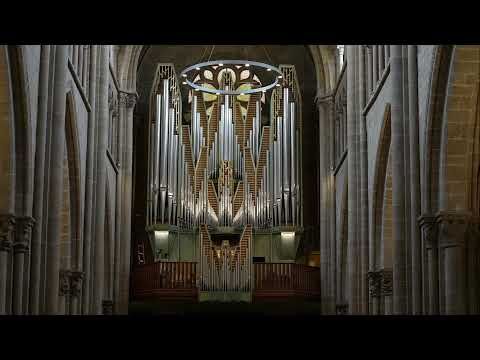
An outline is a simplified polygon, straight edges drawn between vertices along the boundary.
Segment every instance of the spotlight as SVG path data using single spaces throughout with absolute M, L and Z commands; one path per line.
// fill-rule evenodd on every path
M 186 85 L 188 83 L 185 81 L 183 81 L 182 84 Z
M 247 63 L 246 65 L 245 63 L 245 67 L 249 67 L 251 65 Z
M 271 71 L 272 69 L 271 68 L 267 68 L 267 71 Z
M 181 75 L 184 77 L 187 77 L 187 74 L 185 73 Z
M 284 76 L 280 75 L 279 74 L 278 79 L 280 79 Z
M 198 71 L 200 70 L 200 67 L 198 67 L 194 68 Z
M 220 67 L 223 66 L 223 63 L 220 63 L 219 65 Z

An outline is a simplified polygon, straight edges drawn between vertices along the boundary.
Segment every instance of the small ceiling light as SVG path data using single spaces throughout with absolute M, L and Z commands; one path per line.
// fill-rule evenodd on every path
M 217 92 L 216 95 L 219 96 L 221 94 Z
M 183 81 L 182 84 L 186 85 L 188 83 L 185 81 Z
M 200 67 L 198 67 L 194 68 L 198 71 L 200 70 Z
M 199 90 L 200 89 L 196 89 L 194 90 L 198 92 Z
M 271 71 L 272 69 L 271 68 L 267 68 L 267 71 Z
M 281 79 L 282 77 L 282 75 L 280 75 L 279 74 L 278 79 Z
M 245 67 L 249 67 L 251 65 L 247 63 L 246 65 L 245 63 Z
M 181 75 L 184 77 L 187 77 L 187 74 L 185 73 Z
M 223 63 L 220 63 L 219 66 L 223 66 Z
M 280 87 L 280 84 L 275 85 L 278 87 Z
M 239 95 L 243 96 L 246 94 L 242 93 Z

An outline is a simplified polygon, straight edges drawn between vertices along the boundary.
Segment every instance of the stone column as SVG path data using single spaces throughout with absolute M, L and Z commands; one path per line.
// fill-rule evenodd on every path
M 410 148 L 410 201 L 412 221 L 411 222 L 411 244 L 412 266 L 412 315 L 422 314 L 422 286 L 421 247 L 420 228 L 417 220 L 420 215 L 420 165 L 419 142 L 418 96 L 418 78 L 417 55 L 417 45 L 408 45 L 408 85 L 409 107 L 409 120 L 410 124 L 409 128 Z
M 85 198 L 84 223 L 84 251 L 83 260 L 84 280 L 82 283 L 83 288 L 82 295 L 82 314 L 88 314 L 91 312 L 90 299 L 91 269 L 91 248 L 93 233 L 92 229 L 93 215 L 93 199 L 94 177 L 94 167 L 95 159 L 94 155 L 95 139 L 96 104 L 97 70 L 97 45 L 92 45 L 90 53 L 89 94 L 89 102 L 91 107 L 91 111 L 88 115 L 87 143 L 86 168 Z
M 367 81 L 367 102 L 373 90 L 373 73 L 372 68 L 373 70 L 372 57 L 372 50 L 371 45 L 367 45 L 366 47 L 367 51 L 367 75 L 366 73 Z
M 435 315 L 439 314 L 438 287 L 438 259 L 437 236 L 436 232 L 435 219 L 433 216 L 424 214 L 418 219 L 421 230 L 422 238 L 422 246 L 424 249 L 425 254 L 424 259 L 424 270 L 425 274 L 424 279 L 426 280 L 423 293 L 424 297 L 423 312 L 430 315 Z
M 36 132 L 35 166 L 33 216 L 36 221 L 32 234 L 31 249 L 30 281 L 29 304 L 29 313 L 35 315 L 39 313 L 40 284 L 42 243 L 43 213 L 44 203 L 44 183 L 46 147 L 46 138 L 48 107 L 49 97 L 48 98 L 49 88 L 50 56 L 50 45 L 41 45 L 39 80 L 38 111 L 38 116 Z
M 467 314 L 466 291 L 467 287 L 466 274 L 467 267 L 466 256 L 467 251 L 466 246 L 466 238 L 471 216 L 469 213 L 447 212 L 440 212 L 436 217 L 436 223 L 438 227 L 438 236 L 439 250 L 444 261 L 443 265 L 444 283 L 444 294 L 442 294 L 444 299 L 444 314 L 449 315 Z
M 13 290 L 13 314 L 18 315 L 23 314 L 23 300 L 24 278 L 25 254 L 28 252 L 31 238 L 31 231 L 34 224 L 34 219 L 31 217 L 17 217 L 16 219 L 15 240 L 13 244 L 14 255 Z
M 391 120 L 391 129 L 392 183 L 392 211 L 394 259 L 393 260 L 393 313 L 397 315 L 405 314 L 407 309 L 406 286 L 405 231 L 405 196 L 404 135 L 403 96 L 402 53 L 402 45 L 393 45 L 391 57 L 391 69 L 390 73 L 392 85 Z
M 359 50 L 359 128 L 359 134 L 360 148 L 359 152 L 360 160 L 360 215 L 359 213 L 360 247 L 361 251 L 359 255 L 361 259 L 361 275 L 360 279 L 361 295 L 361 313 L 368 314 L 368 278 L 369 260 L 368 203 L 368 158 L 366 118 L 363 114 L 363 110 L 366 104 L 366 99 L 365 95 L 366 91 L 365 87 L 366 83 L 365 78 L 365 47 L 360 45 Z
M 95 233 L 94 253 L 93 313 L 99 315 L 103 314 L 102 304 L 104 289 L 105 266 L 104 262 L 105 226 L 106 178 L 106 165 L 107 155 L 106 155 L 108 136 L 108 122 L 109 118 L 108 101 L 109 69 L 109 46 L 100 45 L 99 68 L 98 103 L 98 118 L 96 123 L 97 137 L 97 143 L 95 147 L 96 163 L 95 204 L 94 210 L 95 218 L 94 235 Z
M 15 225 L 15 219 L 14 215 L 10 214 L 1 214 L 0 217 L 0 315 L 7 314 L 6 303 L 7 305 L 7 300 L 6 296 L 7 292 L 7 288 L 9 255 L 11 251 L 12 245 L 11 235 Z
M 53 88 L 53 114 L 51 124 L 51 142 L 50 173 L 49 186 L 47 243 L 46 294 L 46 312 L 49 314 L 56 314 L 58 309 L 60 257 L 60 250 L 59 246 L 61 235 L 61 216 L 63 193 L 63 166 L 65 143 L 65 121 L 66 99 L 67 61 L 68 46 L 64 45 L 57 45 L 55 57 L 55 71 Z
M 328 233 L 326 234 L 330 239 L 331 243 L 330 250 L 330 271 L 331 301 L 329 313 L 334 314 L 335 310 L 337 287 L 336 277 L 337 275 L 336 269 L 337 248 L 335 230 L 335 210 L 336 206 L 335 195 L 335 178 L 333 174 L 333 136 L 334 114 L 334 103 L 332 98 L 327 104 L 327 110 L 328 122 L 326 123 L 325 136 L 325 140 L 327 144 L 326 149 L 328 152 L 326 158 L 325 168 L 328 181 L 327 184 L 327 209 L 326 220 L 328 227 Z
M 348 176 L 348 235 L 347 258 L 347 299 L 349 303 L 349 312 L 356 315 L 359 311 L 358 304 L 359 297 L 358 281 L 358 251 L 357 210 L 357 192 L 359 185 L 359 181 L 356 164 L 357 154 L 358 128 L 357 123 L 358 119 L 357 114 L 357 86 L 356 81 L 357 46 L 349 45 L 346 50 L 347 52 L 347 138 L 348 154 L 347 158 Z
M 325 102 L 317 101 L 317 105 L 319 113 L 319 150 L 320 154 L 319 159 L 320 197 L 320 263 L 321 285 L 322 307 L 322 314 L 327 314 L 329 310 L 329 304 L 330 298 L 329 289 L 329 262 L 334 259 L 329 258 L 330 254 L 328 252 L 327 242 L 329 238 L 328 231 L 328 227 L 326 219 L 327 211 L 327 183 L 328 179 L 327 174 L 329 173 L 328 168 L 328 161 L 326 149 L 328 145 L 325 130 L 327 129 L 328 115 L 328 110 Z
M 385 46 L 383 45 L 379 45 L 378 48 L 378 56 L 379 78 L 381 78 L 383 71 L 385 67 L 385 57 L 384 50 Z
M 137 98 L 136 94 L 122 92 L 120 100 L 120 106 L 124 109 L 122 112 L 125 117 L 125 137 L 124 160 L 122 185 L 123 187 L 123 200 L 122 223 L 121 238 L 120 263 L 119 286 L 118 311 L 124 314 L 128 313 L 129 288 L 130 266 L 131 234 L 132 234 L 131 225 L 131 212 L 132 200 L 133 154 L 133 127 L 134 129 L 133 112 Z
M 403 138 L 404 142 L 404 152 L 403 156 L 404 162 L 404 225 L 405 267 L 406 277 L 406 314 L 411 314 L 412 284 L 412 280 L 411 243 L 411 204 L 410 199 L 411 195 L 410 172 L 410 134 L 409 130 L 410 126 L 409 119 L 409 99 L 408 76 L 408 47 L 403 45 L 402 48 L 402 71 L 403 105 L 403 114 L 404 134 Z
M 372 77 L 372 86 L 373 90 L 375 90 L 377 85 L 378 79 L 378 45 L 373 45 L 373 49 L 372 64 L 373 68 Z

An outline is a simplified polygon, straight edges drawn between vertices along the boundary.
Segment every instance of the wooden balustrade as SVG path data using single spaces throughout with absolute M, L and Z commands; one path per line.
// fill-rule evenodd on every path
M 142 265 L 137 267 L 132 273 L 133 297 L 138 298 L 152 297 L 169 299 L 176 298 L 196 298 L 197 294 L 196 277 L 196 262 L 157 262 L 155 263 Z
M 133 298 L 138 299 L 152 297 L 160 300 L 187 299 L 196 300 L 198 295 L 196 266 L 196 262 L 157 262 L 150 264 L 140 265 L 132 272 L 132 280 Z M 319 268 L 293 263 L 254 263 L 254 280 L 253 299 L 257 300 L 291 297 L 318 298 L 320 294 L 320 279 Z
M 293 263 L 254 263 L 255 282 L 254 299 L 278 297 L 281 298 L 288 296 L 315 297 L 320 296 L 320 277 L 319 268 Z

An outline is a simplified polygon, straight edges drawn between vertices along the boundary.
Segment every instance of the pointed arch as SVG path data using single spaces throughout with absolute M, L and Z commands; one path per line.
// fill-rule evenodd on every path
M 391 136 L 391 105 L 387 102 L 383 116 L 382 127 L 380 133 L 380 139 L 376 153 L 375 166 L 373 181 L 373 197 L 371 214 L 372 212 L 372 222 L 370 240 L 370 244 L 371 248 L 370 252 L 372 265 L 372 269 L 376 269 L 381 264 L 382 234 L 385 191 L 385 187 L 387 176 L 388 161 L 390 152 Z

